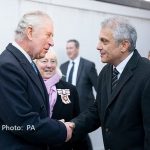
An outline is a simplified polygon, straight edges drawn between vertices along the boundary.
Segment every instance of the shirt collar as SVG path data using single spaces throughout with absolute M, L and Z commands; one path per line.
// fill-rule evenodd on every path
M 28 60 L 31 64 L 32 62 L 32 60 L 28 53 L 16 42 L 15 41 L 11 44 L 21 51 Z
M 129 54 L 127 58 L 122 61 L 116 68 L 119 73 L 121 74 L 123 71 L 126 65 L 132 56 L 133 54 L 133 52 Z M 113 65 L 113 67 L 114 67 L 114 66 Z
M 75 64 L 79 63 L 80 59 L 80 56 L 78 56 L 73 60 L 70 59 L 70 63 L 74 62 Z

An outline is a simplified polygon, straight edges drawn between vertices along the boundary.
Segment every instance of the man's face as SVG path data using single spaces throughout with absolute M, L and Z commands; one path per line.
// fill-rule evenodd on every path
M 44 19 L 43 23 L 37 27 L 33 28 L 32 27 L 31 35 L 30 48 L 31 48 L 29 53 L 31 53 L 30 56 L 32 56 L 32 59 L 36 59 L 43 58 L 48 51 L 50 47 L 54 45 L 53 40 L 53 24 L 51 20 L 45 19 Z
M 103 63 L 107 63 L 112 64 L 116 66 L 122 61 L 122 54 L 121 50 L 122 48 L 121 44 L 117 44 L 113 36 L 112 29 L 108 28 L 102 28 L 100 32 L 99 41 L 97 46 L 97 50 L 99 50 L 100 54 L 101 60 Z
M 78 55 L 79 51 L 78 47 L 77 49 L 74 42 L 68 42 L 66 46 L 66 49 L 68 57 L 72 60 L 74 60 Z

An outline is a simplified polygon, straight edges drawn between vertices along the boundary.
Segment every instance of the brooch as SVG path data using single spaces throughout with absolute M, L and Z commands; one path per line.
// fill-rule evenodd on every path
M 70 93 L 70 89 L 57 89 L 58 93 L 58 95 L 60 95 L 63 103 L 66 104 L 72 103 L 71 102 L 69 98 Z

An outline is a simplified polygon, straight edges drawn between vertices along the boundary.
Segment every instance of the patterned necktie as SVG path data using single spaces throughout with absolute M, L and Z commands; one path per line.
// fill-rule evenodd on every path
M 72 62 L 72 67 L 69 74 L 68 81 L 68 82 L 72 84 L 72 79 L 74 68 L 74 64 L 76 63 Z
M 32 60 L 31 64 L 36 74 L 38 74 L 38 72 L 35 64 Z
M 116 86 L 118 82 L 118 75 L 119 73 L 116 68 L 113 69 L 112 80 L 112 92 Z

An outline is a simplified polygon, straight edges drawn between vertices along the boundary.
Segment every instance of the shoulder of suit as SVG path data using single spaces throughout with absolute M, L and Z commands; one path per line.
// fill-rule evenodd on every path
M 142 57 L 141 58 L 142 62 L 148 65 L 150 65 L 150 60 L 146 59 L 148 58 Z
M 102 69 L 101 71 L 107 70 L 112 68 L 112 65 L 110 64 L 106 64 Z
M 89 60 L 82 57 L 81 56 L 81 61 L 85 62 L 87 64 L 95 65 L 95 63 L 94 62 Z
M 66 88 L 70 89 L 74 89 L 75 87 L 75 86 L 61 79 L 56 85 L 57 89 L 58 88 L 60 87 L 66 89 L 64 88 L 68 89 Z
M 59 66 L 61 67 L 66 65 L 70 62 L 68 61 L 67 61 L 63 63 Z
M 101 70 L 99 74 L 99 77 L 105 74 L 110 73 L 111 69 L 112 69 L 112 65 L 108 64 L 106 64 Z

